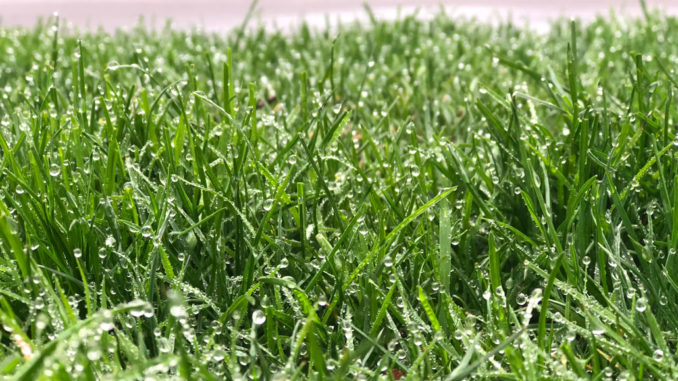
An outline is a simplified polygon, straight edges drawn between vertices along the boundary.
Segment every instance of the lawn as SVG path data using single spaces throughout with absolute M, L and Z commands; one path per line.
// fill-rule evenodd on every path
M 557 21 L 546 34 L 508 23 L 495 26 L 441 15 L 426 21 L 413 17 L 346 25 L 329 30 L 298 29 L 285 33 L 247 27 L 222 35 L 172 29 L 86 32 L 68 29 L 52 18 L 33 28 L 0 28 L 0 323 L 0 374 L 9 380 L 128 379 L 262 380 L 317 379 L 674 379 L 678 376 L 678 135 L 677 111 L 678 19 L 651 12 L 631 21 L 611 14 L 591 22 Z

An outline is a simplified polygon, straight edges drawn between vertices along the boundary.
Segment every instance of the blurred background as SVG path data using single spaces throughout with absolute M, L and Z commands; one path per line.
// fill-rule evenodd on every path
M 251 2 L 247 0 L 0 0 L 0 24 L 6 26 L 32 26 L 41 18 L 46 18 L 57 12 L 62 18 L 80 28 L 95 29 L 101 27 L 109 31 L 136 25 L 142 16 L 147 26 L 162 27 L 169 18 L 175 27 L 190 28 L 195 27 L 213 31 L 225 31 L 241 24 L 250 8 Z M 640 0 L 418 0 L 414 1 L 392 0 L 368 0 L 367 2 L 377 16 L 383 18 L 394 18 L 401 14 L 409 14 L 417 10 L 424 17 L 438 11 L 442 5 L 448 13 L 470 16 L 483 21 L 494 22 L 510 18 L 517 22 L 526 22 L 534 28 L 544 28 L 550 20 L 562 16 L 589 19 L 598 14 L 607 14 L 611 11 L 625 15 L 642 15 Z M 365 19 L 367 15 L 364 9 L 365 0 L 260 0 L 253 15 L 253 23 L 260 22 L 271 28 L 287 28 L 297 25 L 303 20 L 314 26 L 322 27 L 326 25 L 358 19 Z M 678 14 L 678 0 L 647 0 L 648 8 L 658 8 L 667 13 Z

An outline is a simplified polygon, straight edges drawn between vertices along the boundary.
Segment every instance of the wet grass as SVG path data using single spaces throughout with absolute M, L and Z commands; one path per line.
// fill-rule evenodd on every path
M 53 27 L 54 20 L 32 29 L 0 29 L 0 322 L 0 372 L 10 379 L 305 379 L 461 379 L 466 377 L 509 379 L 672 379 L 677 377 L 676 346 L 678 327 L 678 144 L 674 93 L 678 84 L 678 20 L 648 13 L 644 19 L 629 21 L 609 16 L 586 25 L 558 21 L 545 35 L 507 24 L 494 26 L 440 16 L 428 22 L 410 18 L 317 32 L 302 28 L 289 35 L 253 30 L 223 36 L 171 30 L 85 33 Z

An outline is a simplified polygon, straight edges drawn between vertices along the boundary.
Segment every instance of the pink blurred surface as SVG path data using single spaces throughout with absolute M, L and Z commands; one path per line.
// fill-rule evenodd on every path
M 3 26 L 14 25 L 32 26 L 41 17 L 48 17 L 57 12 L 64 19 L 78 27 L 93 29 L 101 27 L 107 30 L 135 25 L 142 15 L 147 25 L 161 27 L 169 18 L 175 26 L 185 28 L 196 27 L 216 31 L 227 30 L 241 24 L 251 3 L 246 0 L 57 0 L 0 0 L 0 19 Z M 433 14 L 443 5 L 448 13 L 475 17 L 483 21 L 493 22 L 510 17 L 513 21 L 526 22 L 535 27 L 544 27 L 549 20 L 559 17 L 575 17 L 589 19 L 598 14 L 607 14 L 612 9 L 618 14 L 638 16 L 642 14 L 639 0 L 426 0 L 408 1 L 386 0 L 369 0 L 369 4 L 378 17 L 393 18 L 400 14 L 408 14 L 419 8 L 421 14 Z M 366 14 L 363 7 L 364 0 L 260 0 L 254 14 L 254 22 L 261 22 L 268 26 L 284 28 L 297 25 L 304 20 L 315 26 L 325 26 L 328 20 L 332 23 L 364 18 Z M 678 14 L 678 0 L 647 0 L 648 6 L 673 14 Z

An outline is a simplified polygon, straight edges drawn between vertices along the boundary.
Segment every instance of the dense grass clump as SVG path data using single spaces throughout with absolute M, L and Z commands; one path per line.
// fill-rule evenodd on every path
M 411 17 L 317 32 L 304 27 L 288 35 L 248 29 L 225 36 L 174 30 L 83 33 L 56 27 L 56 19 L 31 29 L 0 28 L 0 322 L 0 372 L 12 379 L 324 379 L 459 379 L 463 378 L 550 379 L 668 379 L 677 378 L 678 286 L 678 151 L 675 92 L 678 85 L 678 19 L 649 14 L 643 20 L 599 19 L 586 25 L 559 22 L 545 35 L 511 25 L 492 26 L 440 16 L 425 22 Z

